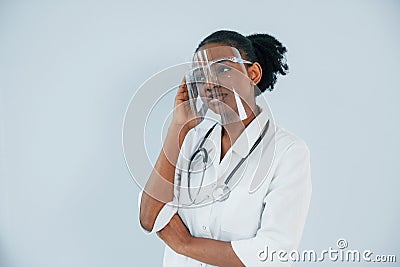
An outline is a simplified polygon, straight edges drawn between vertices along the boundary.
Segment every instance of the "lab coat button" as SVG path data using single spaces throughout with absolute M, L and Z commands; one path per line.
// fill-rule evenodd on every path
M 205 232 L 207 229 L 207 227 L 203 225 L 202 228 Z

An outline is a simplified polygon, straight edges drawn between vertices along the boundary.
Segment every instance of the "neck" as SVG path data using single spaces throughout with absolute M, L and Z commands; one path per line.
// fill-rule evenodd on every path
M 259 108 L 257 105 L 251 112 L 249 116 L 245 119 L 241 121 L 228 124 L 224 125 L 222 131 L 222 137 L 228 138 L 232 140 L 232 144 L 237 139 L 242 132 L 254 119 L 260 112 Z

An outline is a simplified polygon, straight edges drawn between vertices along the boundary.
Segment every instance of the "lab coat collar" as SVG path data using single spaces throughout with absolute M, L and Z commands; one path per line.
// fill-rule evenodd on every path
M 250 123 L 244 130 L 232 146 L 232 151 L 237 153 L 240 157 L 245 158 L 249 152 L 249 151 L 260 135 L 266 124 L 269 119 L 268 112 L 260 107 L 260 112 Z

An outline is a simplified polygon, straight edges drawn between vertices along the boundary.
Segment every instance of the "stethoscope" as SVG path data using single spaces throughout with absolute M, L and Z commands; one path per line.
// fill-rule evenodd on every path
M 189 161 L 188 168 L 187 180 L 188 184 L 188 194 L 191 204 L 195 204 L 196 200 L 199 195 L 203 182 L 209 156 L 207 150 L 203 146 L 205 142 L 217 124 L 216 123 L 208 130 L 203 139 L 199 145 L 197 149 L 192 155 Z M 269 125 L 269 119 L 260 134 L 260 135 L 251 148 L 245 157 L 240 160 L 239 162 L 230 173 L 225 180 L 223 184 L 216 186 L 213 191 L 212 194 L 213 199 L 219 201 L 224 201 L 229 197 L 231 190 L 228 184 L 232 177 L 251 154 L 262 140 L 266 133 L 268 129 Z M 203 164 L 201 180 L 195 198 L 193 198 L 191 191 L 191 181 L 190 176 L 191 172 L 191 168 L 194 160 L 199 154 L 202 158 L 202 162 Z

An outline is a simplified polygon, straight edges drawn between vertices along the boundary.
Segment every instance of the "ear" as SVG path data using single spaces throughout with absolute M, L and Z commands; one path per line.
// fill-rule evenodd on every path
M 255 62 L 247 69 L 249 78 L 252 80 L 253 84 L 258 84 L 260 81 L 262 77 L 262 70 L 261 65 L 257 62 Z

